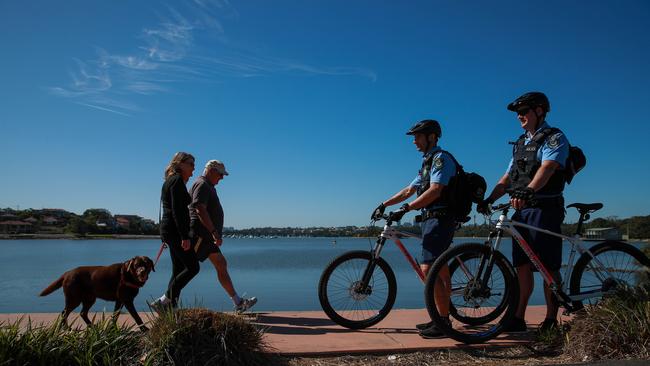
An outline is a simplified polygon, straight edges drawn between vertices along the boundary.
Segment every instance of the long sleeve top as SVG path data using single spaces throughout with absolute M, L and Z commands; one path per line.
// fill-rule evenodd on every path
M 178 173 L 166 179 L 162 187 L 161 193 L 162 209 L 162 216 L 160 224 L 160 231 L 161 235 L 178 235 L 182 239 L 189 239 L 190 225 L 190 216 L 188 206 L 191 202 L 191 198 L 183 181 Z

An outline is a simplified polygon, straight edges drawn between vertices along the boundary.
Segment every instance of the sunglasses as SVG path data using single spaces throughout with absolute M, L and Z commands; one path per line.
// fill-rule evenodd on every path
M 516 110 L 517 115 L 522 115 L 522 116 L 527 114 L 531 109 L 531 107 L 522 107 L 522 108 Z

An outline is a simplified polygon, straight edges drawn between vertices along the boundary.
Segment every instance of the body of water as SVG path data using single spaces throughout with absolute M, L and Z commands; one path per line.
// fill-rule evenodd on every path
M 259 311 L 306 310 L 320 310 L 317 286 L 322 271 L 333 258 L 347 251 L 369 249 L 375 241 L 364 238 L 320 238 L 230 239 L 226 238 L 221 249 L 227 259 L 230 274 L 236 289 L 240 295 L 255 296 L 260 300 L 254 309 Z M 136 255 L 146 255 L 154 259 L 160 245 L 159 240 L 5 240 L 0 242 L 0 313 L 42 312 L 61 312 L 64 302 L 62 289 L 44 297 L 37 296 L 42 290 L 67 270 L 84 265 L 106 265 L 124 261 Z M 198 305 L 220 311 L 232 311 L 232 302 L 218 282 L 215 269 L 207 259 L 201 266 L 201 271 L 183 291 L 182 300 L 186 306 Z M 397 277 L 398 287 L 395 308 L 423 308 L 423 286 L 396 246 L 388 241 L 382 255 L 392 267 Z M 141 311 L 148 310 L 145 301 L 164 294 L 171 272 L 171 263 L 167 249 L 163 254 L 156 268 L 136 299 L 136 308 Z M 537 275 L 535 289 L 530 304 L 544 304 L 541 280 Z M 420 250 L 419 240 L 408 239 L 403 241 L 414 257 L 418 257 Z M 93 306 L 92 311 L 112 311 L 113 304 L 100 300 Z M 510 242 L 509 238 L 502 247 L 502 251 L 510 258 Z M 481 239 L 455 239 L 455 243 L 476 242 Z M 567 252 L 570 246 L 564 245 Z

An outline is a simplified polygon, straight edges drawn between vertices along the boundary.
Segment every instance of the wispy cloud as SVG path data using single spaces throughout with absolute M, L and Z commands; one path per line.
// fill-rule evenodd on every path
M 336 76 L 355 76 L 365 78 L 373 82 L 377 80 L 377 75 L 370 69 L 342 66 L 332 67 L 312 65 L 295 60 L 289 60 L 262 54 L 255 51 L 232 47 L 225 34 L 223 21 L 239 19 L 239 15 L 227 0 L 190 0 L 182 5 L 182 10 L 167 6 L 158 24 L 144 27 L 136 37 L 143 42 L 133 53 L 114 54 L 100 47 L 96 49 L 97 59 L 84 61 L 75 59 L 75 68 L 70 72 L 68 85 L 51 87 L 49 91 L 54 95 L 72 100 L 82 106 L 125 116 L 130 116 L 141 109 L 131 100 L 134 95 L 144 96 L 172 92 L 179 82 L 212 82 L 227 78 L 247 78 L 281 73 L 292 75 L 310 74 Z M 208 47 L 203 47 L 196 40 L 210 34 L 213 43 Z

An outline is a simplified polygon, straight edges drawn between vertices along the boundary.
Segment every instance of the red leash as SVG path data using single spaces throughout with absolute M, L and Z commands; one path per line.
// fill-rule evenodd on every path
M 162 242 L 154 263 L 154 266 L 156 266 L 158 261 L 159 261 L 160 256 L 162 255 L 163 251 L 167 246 L 165 242 Z

